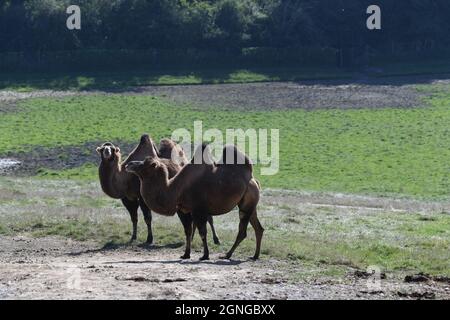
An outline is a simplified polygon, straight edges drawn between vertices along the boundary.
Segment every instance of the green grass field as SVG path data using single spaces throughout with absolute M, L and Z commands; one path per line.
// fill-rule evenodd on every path
M 450 93 L 448 89 L 422 86 L 421 90 L 436 90 L 434 97 L 425 102 L 428 106 L 422 108 L 408 109 L 394 108 L 349 110 L 324 110 L 310 111 L 300 110 L 256 111 L 226 110 L 212 107 L 208 109 L 189 106 L 177 106 L 154 97 L 121 95 L 72 97 L 59 99 L 47 98 L 27 100 L 20 103 L 18 111 L 3 114 L 0 118 L 0 154 L 20 150 L 31 150 L 37 146 L 78 146 L 87 142 L 120 141 L 137 142 L 142 133 L 147 132 L 157 139 L 169 136 L 175 128 L 186 128 L 192 131 L 194 120 L 202 120 L 204 129 L 217 128 L 224 130 L 228 128 L 271 128 L 280 129 L 280 172 L 273 176 L 259 176 L 264 187 L 382 195 L 391 195 L 433 199 L 448 199 L 450 194 Z M 96 179 L 96 167 L 92 164 L 66 171 L 54 172 L 43 169 L 39 175 L 56 178 Z

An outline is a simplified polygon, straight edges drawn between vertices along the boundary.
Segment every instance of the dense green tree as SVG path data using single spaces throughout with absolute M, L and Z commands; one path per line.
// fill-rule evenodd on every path
M 376 0 L 268 0 L 70 0 L 2 0 L 0 4 L 0 52 L 20 52 L 31 59 L 46 52 L 68 50 L 174 50 L 214 51 L 220 54 L 239 55 L 243 48 L 257 47 L 285 51 L 291 48 L 310 47 L 335 49 L 341 64 L 359 62 L 368 52 L 381 56 L 392 56 L 404 54 L 419 56 L 446 51 L 450 46 L 450 2 L 446 0 Z M 66 9 L 69 4 L 78 4 L 82 10 L 82 29 L 74 31 L 65 28 Z M 382 8 L 382 30 L 370 31 L 366 29 L 367 7 L 375 3 Z

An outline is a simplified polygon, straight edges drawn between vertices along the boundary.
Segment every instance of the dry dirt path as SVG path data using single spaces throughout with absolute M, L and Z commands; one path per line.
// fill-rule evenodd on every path
M 344 279 L 316 279 L 312 281 L 288 281 L 285 276 L 291 268 L 301 268 L 301 265 L 291 265 L 286 262 L 274 260 L 264 260 L 256 262 L 244 260 L 218 260 L 215 254 L 210 261 L 200 262 L 196 260 L 181 261 L 178 256 L 180 250 L 167 248 L 147 248 L 136 245 L 119 248 L 100 250 L 94 243 L 83 243 L 51 237 L 35 239 L 21 236 L 22 237 L 0 237 L 0 299 L 240 299 L 388 299 L 429 297 L 434 298 L 450 298 L 450 292 L 443 286 L 424 284 L 408 284 L 384 279 L 381 292 L 367 287 L 367 280 L 351 276 Z M 409 297 L 399 296 L 398 292 L 408 292 Z

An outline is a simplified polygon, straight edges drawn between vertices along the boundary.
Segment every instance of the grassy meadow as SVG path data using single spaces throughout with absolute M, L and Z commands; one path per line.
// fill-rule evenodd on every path
M 258 165 L 255 171 L 262 184 L 265 196 L 276 197 L 277 201 L 262 200 L 259 211 L 266 233 L 261 257 L 282 259 L 294 263 L 289 277 L 298 278 L 321 274 L 330 276 L 343 275 L 351 268 L 363 269 L 370 265 L 380 265 L 385 270 L 396 272 L 422 272 L 449 276 L 450 218 L 446 210 L 423 211 L 419 210 L 396 211 L 380 208 L 375 212 L 368 209 L 348 207 L 310 206 L 297 200 L 285 201 L 286 192 L 273 189 L 290 189 L 299 192 L 354 194 L 408 199 L 444 203 L 450 199 L 450 93 L 448 86 L 421 85 L 416 89 L 433 93 L 419 108 L 378 108 L 314 110 L 227 109 L 211 106 L 176 105 L 164 99 L 144 95 L 101 94 L 56 98 L 38 98 L 19 101 L 16 106 L 0 115 L 0 156 L 20 151 L 35 152 L 36 148 L 70 147 L 107 141 L 136 143 L 142 133 L 147 132 L 156 140 L 170 135 L 174 129 L 183 128 L 193 131 L 193 121 L 202 120 L 204 130 L 211 128 L 267 128 L 280 129 L 280 172 L 273 176 L 260 176 Z M 131 229 L 129 218 L 119 201 L 108 199 L 98 187 L 96 163 L 85 163 L 78 167 L 62 170 L 40 169 L 35 177 L 0 177 L 0 235 L 60 236 L 82 241 L 95 240 L 103 246 L 122 245 L 129 240 Z M 154 233 L 159 245 L 175 244 L 180 252 L 184 241 L 181 224 L 176 220 L 155 215 Z M 216 218 L 216 226 L 223 243 L 220 247 L 212 246 L 213 252 L 222 252 L 232 244 L 237 227 L 236 215 L 230 214 Z M 253 232 L 249 231 L 250 240 L 243 241 L 236 254 L 249 256 L 254 249 Z M 139 242 L 145 239 L 145 227 L 141 218 L 139 230 Z M 94 154 L 95 150 L 86 147 L 85 154 Z M 200 251 L 200 242 L 196 237 L 195 249 Z M 68 149 L 62 158 L 74 156 Z
M 364 208 L 332 208 L 328 206 L 315 206 L 299 203 L 294 193 L 288 196 L 281 191 L 266 191 L 259 207 L 259 215 L 265 230 L 262 249 L 262 259 L 281 259 L 292 263 L 292 269 L 287 276 L 294 279 L 321 276 L 344 276 L 349 268 L 364 269 L 370 265 L 378 265 L 385 271 L 395 274 L 418 272 L 449 276 L 450 216 L 444 212 L 419 213 L 412 211 L 393 212 L 382 209 L 375 211 Z M 80 241 L 97 241 L 102 248 L 122 246 L 128 242 L 131 234 L 131 224 L 128 216 L 119 201 L 110 199 L 103 195 L 96 182 L 59 180 L 42 180 L 26 178 L 0 178 L 0 235 L 57 236 L 66 237 Z M 158 246 L 170 245 L 181 254 L 184 244 L 184 236 L 181 224 L 177 217 L 164 217 L 154 214 L 154 236 Z M 237 212 L 215 217 L 215 225 L 222 244 L 215 246 L 210 238 L 211 253 L 215 255 L 222 253 L 233 244 L 237 230 Z M 249 227 L 248 236 L 237 249 L 236 258 L 248 258 L 254 251 L 255 242 L 253 230 Z M 146 240 L 146 227 L 140 214 L 138 244 Z M 198 233 L 195 237 L 193 259 L 201 253 L 201 242 Z
M 226 110 L 214 107 L 204 108 L 174 105 L 164 100 L 149 96 L 125 95 L 101 95 L 60 98 L 39 98 L 20 102 L 17 111 L 3 114 L 0 118 L 0 154 L 22 150 L 31 150 L 35 147 L 78 146 L 88 142 L 120 141 L 137 142 L 142 133 L 146 132 L 156 139 L 170 136 L 173 130 L 183 127 L 193 132 L 193 121 L 203 120 L 203 129 L 216 128 L 223 130 L 227 128 L 268 128 L 280 129 L 280 172 L 273 176 L 259 176 L 259 169 L 255 170 L 264 187 L 316 191 L 326 191 L 378 195 L 390 195 L 432 199 L 448 199 L 450 187 L 450 92 L 442 89 L 439 94 L 424 102 L 428 106 L 421 108 L 394 108 L 346 110 L 322 110 L 310 111 L 300 110 Z M 87 164 L 79 168 L 74 168 L 64 171 L 53 171 L 42 168 L 39 175 L 47 177 L 97 180 L 95 164 Z M 86 153 L 95 152 L 87 149 Z M 68 154 L 63 156 L 77 156 Z

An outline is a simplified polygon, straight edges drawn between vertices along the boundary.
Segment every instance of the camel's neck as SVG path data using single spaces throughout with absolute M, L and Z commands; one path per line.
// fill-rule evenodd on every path
M 105 163 L 103 160 L 99 168 L 99 174 L 101 186 L 104 192 L 108 195 L 113 198 L 124 198 L 126 195 L 126 191 L 127 185 L 126 180 L 129 179 L 129 174 L 122 170 L 121 169 L 119 164 L 113 164 Z
M 169 184 L 168 178 L 165 176 L 160 176 L 158 177 L 152 177 L 152 179 L 146 180 L 141 180 L 141 193 L 144 197 L 145 201 L 151 210 L 163 215 L 174 215 L 177 210 L 177 196 L 176 192 Z

